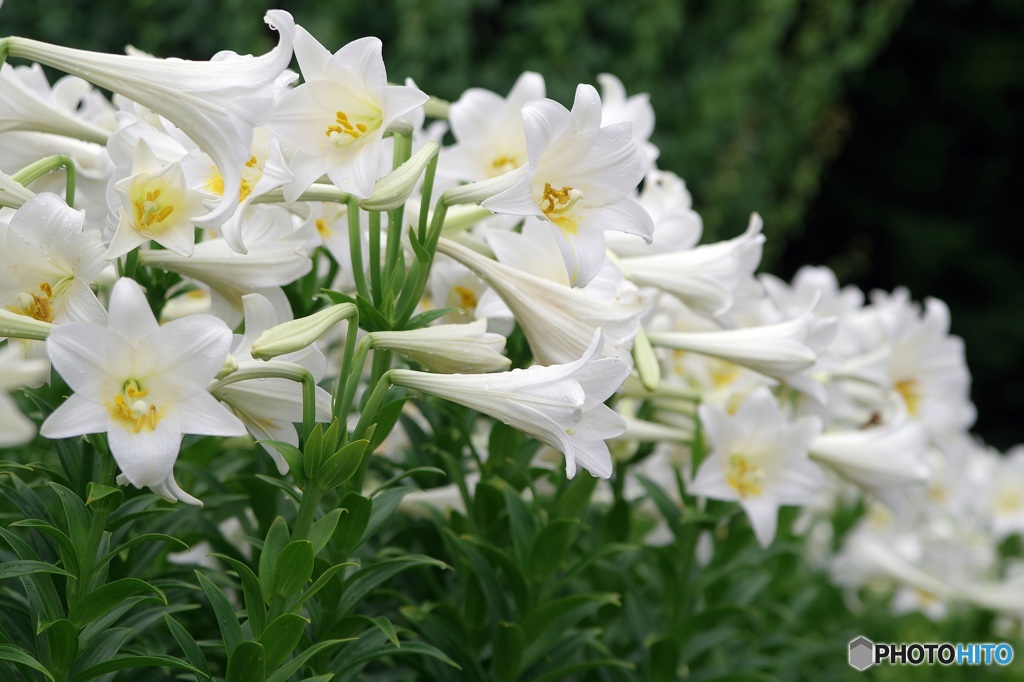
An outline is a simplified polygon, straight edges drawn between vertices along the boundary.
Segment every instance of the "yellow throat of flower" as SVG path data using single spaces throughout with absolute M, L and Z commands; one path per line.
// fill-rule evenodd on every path
M 741 454 L 733 454 L 728 457 L 727 464 L 726 478 L 729 485 L 737 492 L 741 499 L 761 495 L 764 487 L 765 473 L 762 467 L 752 462 L 749 457 Z
M 182 187 L 174 185 L 160 177 L 153 178 L 139 178 L 132 184 L 130 193 L 135 230 L 145 233 L 159 233 L 168 229 L 169 218 L 176 210 L 184 205 L 184 191 Z
M 335 146 L 347 146 L 359 140 L 365 135 L 374 131 L 382 125 L 381 112 L 367 108 L 367 111 L 358 115 L 345 112 L 340 110 L 335 112 L 335 122 L 326 127 L 325 134 Z
M 114 420 L 127 430 L 136 433 L 154 430 L 161 419 L 161 411 L 156 405 L 145 400 L 149 391 L 142 387 L 136 379 L 130 378 L 124 382 L 121 393 L 115 394 L 108 405 L 108 409 Z
M 894 388 L 903 398 L 910 416 L 915 418 L 919 416 L 921 402 L 923 397 L 923 393 L 918 381 L 914 379 L 905 379 L 896 382 Z
M 546 217 L 568 235 L 574 236 L 578 235 L 579 216 L 573 214 L 572 209 L 583 197 L 583 191 L 569 186 L 564 186 L 559 189 L 553 188 L 551 184 L 546 182 L 544 186 L 543 193 L 539 202 L 539 206 Z

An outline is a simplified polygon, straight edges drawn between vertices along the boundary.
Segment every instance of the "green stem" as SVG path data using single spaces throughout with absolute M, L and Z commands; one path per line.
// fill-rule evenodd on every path
M 65 155 L 52 155 L 43 158 L 23 168 L 11 176 L 13 180 L 26 187 L 39 178 L 59 168 L 64 168 L 66 172 L 66 203 L 70 206 L 74 206 L 76 185 L 76 171 L 75 166 L 71 158 Z
M 377 211 L 369 211 L 369 254 L 370 286 L 372 294 L 372 300 L 375 307 L 380 309 L 382 300 L 383 285 L 381 279 L 381 261 L 380 257 L 381 237 L 381 213 Z
M 338 203 L 347 203 L 352 196 L 342 191 L 333 185 L 314 183 L 301 194 L 295 201 L 289 203 L 302 202 L 324 201 Z M 282 189 L 275 189 L 267 192 L 257 197 L 253 198 L 252 203 L 286 203 Z
M 433 219 L 423 244 L 429 255 L 429 259 L 425 265 L 420 271 L 419 276 L 415 282 L 406 282 L 406 290 L 402 291 L 394 318 L 396 329 L 403 329 L 411 316 L 422 297 L 440 237 L 448 207 L 443 194 L 434 209 Z
M 308 535 L 317 513 L 319 509 L 320 502 L 324 493 L 317 485 L 313 484 L 307 487 L 302 496 L 293 528 L 291 538 L 292 540 L 303 539 L 308 539 Z
M 390 372 L 385 372 L 377 382 L 369 396 L 363 409 L 356 427 L 353 433 L 353 440 L 357 440 L 363 437 L 369 427 L 374 421 L 375 417 L 382 406 L 387 394 L 391 387 Z
M 352 266 L 352 274 L 355 281 L 357 291 L 364 299 L 371 300 L 367 285 L 363 264 L 361 245 L 361 229 L 359 215 L 360 210 L 357 199 L 350 197 L 348 201 L 348 211 L 347 209 L 350 255 Z
M 123 276 L 128 278 L 135 279 L 139 261 L 139 246 L 129 251 L 126 256 L 123 271 Z
M 438 158 L 438 156 L 434 156 L 428 163 L 425 174 L 421 195 L 421 201 L 418 226 L 418 235 L 421 243 L 426 243 L 426 238 L 428 225 L 429 209 L 435 177 Z
M 69 601 L 71 607 L 82 597 L 92 591 L 92 583 L 103 535 L 111 510 L 101 508 L 92 510 L 92 516 L 84 550 L 82 556 L 81 574 L 73 585 Z M 102 445 L 97 450 L 100 454 L 100 467 L 99 481 L 102 485 L 115 486 L 115 476 L 116 464 L 112 456 L 105 452 L 105 439 L 96 445 Z M 96 433 L 91 438 L 96 438 Z
M 334 415 L 343 427 L 347 422 L 347 418 L 352 408 L 354 397 L 370 346 L 370 337 L 364 337 L 356 347 L 349 363 L 342 366 L 342 372 L 339 381 L 338 397 L 336 398 Z M 354 330 L 350 329 L 351 338 L 355 338 Z M 343 430 L 347 433 L 347 426 Z

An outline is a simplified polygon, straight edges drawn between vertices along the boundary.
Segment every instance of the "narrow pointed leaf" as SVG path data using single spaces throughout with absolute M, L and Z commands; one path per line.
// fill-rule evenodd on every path
M 295 613 L 287 613 L 280 616 L 270 623 L 259 639 L 259 643 L 264 646 L 266 665 L 266 670 L 274 671 L 286 661 L 301 639 L 305 628 L 309 621 L 305 618 Z
M 225 682 L 251 682 L 264 680 L 266 676 L 265 648 L 257 642 L 246 641 L 241 643 L 234 650 L 229 658 L 226 675 Z

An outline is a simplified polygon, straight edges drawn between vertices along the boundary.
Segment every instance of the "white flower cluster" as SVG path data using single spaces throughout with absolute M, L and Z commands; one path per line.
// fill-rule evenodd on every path
M 40 427 L 47 439 L 105 432 L 124 481 L 176 500 L 199 503 L 175 483 L 173 469 L 184 434 L 240 436 L 299 444 L 295 425 L 310 407 L 316 421 L 346 420 L 370 350 L 386 360 L 372 379 L 456 402 L 520 429 L 563 454 L 569 477 L 580 467 L 607 479 L 615 470 L 610 448 L 634 470 L 674 490 L 678 465 L 689 495 L 739 502 L 763 546 L 773 541 L 780 505 L 843 505 L 851 484 L 891 510 L 888 526 L 865 520 L 837 562 L 837 574 L 850 585 L 880 575 L 938 598 L 969 595 L 995 606 L 995 541 L 1024 529 L 1024 468 L 981 449 L 966 435 L 974 419 L 961 340 L 949 335 L 949 312 L 939 300 L 915 306 L 906 291 L 864 297 L 824 268 L 803 268 L 791 283 L 756 273 L 765 239 L 759 215 L 734 239 L 701 245 L 702 224 L 681 178 L 656 166 L 653 111 L 645 95 L 628 96 L 615 76 L 599 75 L 600 90 L 580 84 L 571 109 L 547 98 L 542 76 L 524 72 L 507 96 L 472 88 L 451 105 L 429 98 L 413 84 L 389 85 L 377 38 L 360 39 L 332 53 L 282 10 L 271 10 L 265 20 L 279 35 L 278 47 L 259 57 L 222 52 L 207 62 L 85 52 L 20 38 L 4 38 L 1 53 L 33 64 L 0 67 L 0 334 L 10 339 L 0 357 L 0 446 L 27 442 L 35 429 L 6 393 L 47 382 L 46 359 L 72 392 Z M 305 277 L 325 282 L 350 304 L 297 321 L 283 289 Z M 152 301 L 132 277 L 144 271 L 167 271 L 180 281 L 162 300 Z M 501 350 L 516 324 L 525 336 L 535 365 L 511 370 Z M 958 542 L 979 548 L 978 554 L 947 551 L 960 583 L 937 577 L 929 562 Z M 318 386 L 307 406 L 298 378 L 339 387 L 334 397 Z M 365 332 L 339 339 L 337 323 L 356 317 Z M 644 440 L 658 445 L 643 461 L 629 461 Z M 50 86 L 39 63 L 69 74 Z M 389 368 L 394 353 L 420 368 Z M 97 88 L 116 93 L 113 104 Z M 244 320 L 244 336 L 230 334 Z

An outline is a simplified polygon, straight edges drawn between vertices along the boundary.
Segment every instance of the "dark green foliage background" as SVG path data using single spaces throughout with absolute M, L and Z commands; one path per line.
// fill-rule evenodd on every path
M 1019 312 L 1024 305 L 1023 242 L 1012 200 L 1022 177 L 1020 111 L 1024 100 L 1024 4 L 1013 0 L 831 0 L 822 3 L 805 0 L 449 0 L 429 3 L 411 0 L 156 2 L 152 0 L 100 0 L 48 3 L 8 0 L 0 15 L 0 34 L 16 34 L 79 47 L 117 52 L 128 42 L 155 55 L 207 58 L 220 49 L 261 53 L 275 41 L 260 19 L 267 7 L 282 6 L 332 50 L 364 34 L 381 37 L 391 79 L 411 77 L 429 93 L 452 100 L 470 85 L 506 92 L 522 69 L 537 70 L 547 78 L 549 95 L 569 105 L 575 85 L 606 71 L 620 76 L 630 93 L 649 92 L 658 117 L 654 141 L 663 150 L 658 164 L 686 178 L 710 238 L 739 234 L 753 209 L 765 216 L 768 243 L 765 268 L 789 276 L 803 263 L 831 264 L 844 282 L 868 288 L 907 285 L 917 299 L 935 295 L 951 302 L 954 332 L 966 339 L 981 435 L 1003 449 L 1021 440 L 1017 417 L 1024 409 L 1024 327 Z

